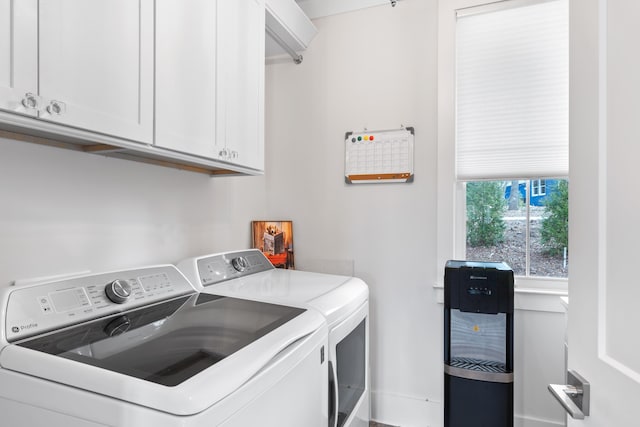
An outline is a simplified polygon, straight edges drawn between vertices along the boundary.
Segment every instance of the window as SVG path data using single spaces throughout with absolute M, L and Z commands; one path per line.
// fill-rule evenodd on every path
M 512 268 L 517 276 L 529 276 L 565 278 L 568 276 L 568 181 L 564 179 L 533 180 L 485 181 L 471 181 L 465 183 L 466 203 L 466 259 L 471 260 L 496 261 L 504 261 Z M 540 189 L 540 182 L 549 186 L 549 194 L 534 194 L 534 187 Z
M 451 8 L 455 11 L 455 22 L 447 9 L 440 14 L 441 37 L 439 57 L 439 104 L 438 161 L 440 168 L 438 175 L 438 262 L 451 258 L 500 261 L 508 262 L 516 274 L 516 286 L 564 286 L 558 280 L 568 276 L 568 89 L 568 0 L 514 0 L 485 4 L 480 0 L 452 0 Z
M 546 195 L 546 180 L 542 179 L 537 179 L 539 180 L 532 180 L 531 183 L 531 196 L 534 197 L 541 197 Z

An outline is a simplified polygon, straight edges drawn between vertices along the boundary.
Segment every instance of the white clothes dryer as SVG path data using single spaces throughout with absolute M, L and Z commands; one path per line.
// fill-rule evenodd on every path
M 368 427 L 370 418 L 369 349 L 369 320 L 368 287 L 360 278 L 275 268 L 260 250 L 254 249 L 199 256 L 186 259 L 176 265 L 200 291 L 280 304 L 304 305 L 321 313 L 327 320 L 329 330 L 328 399 L 329 427 Z
M 173 265 L 165 265 L 85 276 L 27 286 L 5 288 L 0 293 L 0 421 L 3 426 L 55 427 L 136 426 L 171 427 L 326 426 L 328 421 L 327 404 L 327 326 L 323 316 L 302 306 L 275 304 L 229 296 L 198 292 Z

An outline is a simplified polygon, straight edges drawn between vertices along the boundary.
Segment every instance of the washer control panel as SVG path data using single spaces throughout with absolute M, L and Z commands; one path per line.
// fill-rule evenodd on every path
M 9 342 L 28 337 L 111 314 L 185 294 L 195 292 L 194 288 L 180 272 L 171 265 L 91 275 L 58 281 L 15 288 L 7 288 L 8 298 L 3 299 L 6 303 L 6 318 L 5 337 Z
M 250 250 L 220 254 L 208 256 L 198 259 L 197 264 L 198 273 L 202 286 L 208 286 L 228 280 L 245 276 L 273 269 L 275 268 L 259 249 Z

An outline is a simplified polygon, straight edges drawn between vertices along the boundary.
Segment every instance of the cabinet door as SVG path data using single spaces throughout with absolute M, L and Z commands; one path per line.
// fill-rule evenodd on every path
M 80 128 L 141 142 L 151 143 L 153 130 L 153 0 L 39 0 L 39 91 L 47 106 L 40 113 L 41 118 Z
M 264 0 L 221 1 L 218 6 L 218 118 L 217 139 L 224 142 L 229 162 L 262 170 L 264 161 L 264 84 L 265 12 Z
M 0 0 L 0 109 L 32 115 L 37 115 L 37 14 L 37 0 Z
M 162 147 L 210 158 L 217 158 L 216 141 L 216 4 L 217 0 L 156 0 L 156 126 L 155 144 Z

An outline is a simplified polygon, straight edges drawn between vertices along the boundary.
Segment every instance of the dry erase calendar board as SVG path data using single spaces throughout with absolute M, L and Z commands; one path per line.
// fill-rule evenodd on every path
M 352 184 L 365 183 L 412 182 L 414 174 L 414 128 L 409 127 L 395 130 L 352 132 L 346 132 L 345 137 L 345 182 Z

